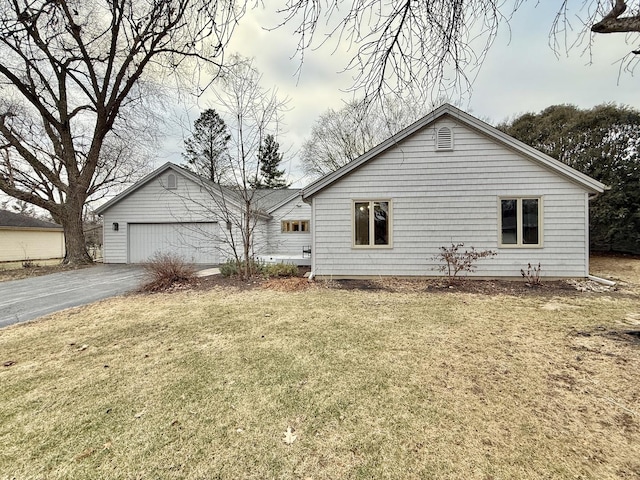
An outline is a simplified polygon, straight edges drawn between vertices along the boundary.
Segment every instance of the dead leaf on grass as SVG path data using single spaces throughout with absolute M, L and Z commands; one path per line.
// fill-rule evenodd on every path
M 296 440 L 297 436 L 292 433 L 295 431 L 290 425 L 284 435 L 284 440 L 283 440 L 285 444 L 289 445 L 293 444 Z
M 630 313 L 625 316 L 623 322 L 630 325 L 640 325 L 640 313 Z
M 134 415 L 134 418 L 139 419 L 137 418 L 141 418 L 144 414 L 146 412 L 142 411 Z
M 5 367 L 9 367 L 15 365 L 16 363 L 15 361 L 9 360 L 11 361 L 7 361 L 3 363 L 4 368 Z
M 77 462 L 89 457 L 90 456 L 95 452 L 95 449 L 91 448 L 87 448 L 73 459 Z
M 107 441 L 103 446 L 104 451 L 105 450 L 107 450 L 111 449 L 112 445 L 112 443 L 111 441 Z
M 78 351 L 82 351 L 86 350 L 89 346 L 86 344 L 84 344 L 78 348 Z

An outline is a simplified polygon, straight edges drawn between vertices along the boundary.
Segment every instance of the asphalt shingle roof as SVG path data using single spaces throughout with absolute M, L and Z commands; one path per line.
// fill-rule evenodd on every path
M 10 227 L 33 228 L 61 229 L 60 225 L 50 222 L 5 210 L 0 210 L 0 227 Z

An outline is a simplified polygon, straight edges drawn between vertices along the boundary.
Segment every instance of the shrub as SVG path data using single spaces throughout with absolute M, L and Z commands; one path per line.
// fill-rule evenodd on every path
M 225 277 L 228 277 L 237 275 L 239 270 L 238 266 L 238 262 L 234 260 L 228 260 L 219 266 L 220 273 Z
M 32 260 L 30 259 L 24 259 L 26 260 L 22 261 L 22 268 L 27 269 L 38 267 L 39 265 Z
M 246 263 L 243 261 L 239 262 L 233 259 L 228 259 L 225 263 L 221 264 L 219 268 L 222 275 L 226 277 L 244 275 Z M 255 260 L 251 260 L 249 264 L 249 268 L 250 276 L 257 273 L 261 273 L 265 265 Z
M 285 263 L 275 263 L 275 264 L 262 265 L 262 274 L 266 277 L 292 277 L 298 275 L 298 269 L 297 265 Z
M 539 262 L 537 267 L 533 266 L 529 263 L 527 267 L 527 271 L 525 273 L 524 269 L 521 269 L 521 273 L 522 277 L 526 279 L 526 285 L 532 287 L 541 286 L 542 284 L 540 279 L 541 265 Z
M 195 267 L 191 264 L 185 262 L 183 258 L 172 254 L 161 254 L 157 253 L 152 256 L 150 261 L 144 265 L 148 280 L 140 289 L 146 292 L 159 292 L 173 289 L 178 286 L 185 286 L 192 285 L 197 280 Z
M 447 274 L 450 286 L 455 283 L 459 272 L 473 272 L 476 268 L 476 262 L 483 258 L 497 255 L 497 252 L 490 250 L 484 250 L 480 251 L 471 246 L 469 250 L 459 251 L 464 245 L 463 243 L 455 244 L 452 243 L 450 247 L 440 247 L 440 253 L 431 259 L 440 261 L 445 264 L 438 266 L 438 270 Z

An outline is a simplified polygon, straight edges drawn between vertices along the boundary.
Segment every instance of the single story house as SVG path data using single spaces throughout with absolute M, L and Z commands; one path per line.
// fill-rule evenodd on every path
M 496 256 L 478 261 L 475 277 L 520 277 L 520 270 L 530 264 L 541 264 L 543 276 L 557 278 L 588 277 L 588 204 L 590 196 L 603 192 L 605 185 L 532 148 L 447 103 L 343 167 L 298 190 L 256 191 L 256 220 L 253 253 L 266 259 L 293 261 L 309 255 L 312 273 L 315 277 L 358 278 L 385 276 L 438 276 L 440 263 L 436 258 L 441 248 L 462 242 L 466 248 L 497 251 Z M 234 235 L 234 222 L 229 220 L 229 212 L 242 217 L 242 204 L 236 194 L 169 162 L 96 210 L 104 217 L 104 262 L 133 263 L 146 261 L 155 250 L 171 249 L 198 263 L 219 263 L 229 257 L 229 237 Z
M 31 260 L 63 259 L 65 253 L 64 231 L 60 225 L 9 211 L 0 209 L 0 262 L 9 262 Z
M 540 263 L 543 276 L 560 278 L 587 277 L 589 273 L 589 196 L 605 191 L 604 185 L 450 105 L 443 105 L 355 160 L 304 188 L 302 197 L 312 207 L 312 271 L 317 277 L 426 276 L 442 275 L 436 258 L 440 248 L 462 243 L 468 248 L 497 251 L 497 256 L 477 261 L 476 277 L 520 277 L 520 269 Z

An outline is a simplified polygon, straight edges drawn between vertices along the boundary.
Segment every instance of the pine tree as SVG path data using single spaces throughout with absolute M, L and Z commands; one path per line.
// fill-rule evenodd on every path
M 187 162 L 190 169 L 216 183 L 220 183 L 229 168 L 228 149 L 228 143 L 231 138 L 226 124 L 216 111 L 212 109 L 206 109 L 194 123 L 194 130 L 192 136 L 185 141 L 185 151 L 183 155 Z
M 263 188 L 276 189 L 287 188 L 290 184 L 284 179 L 285 171 L 277 169 L 284 156 L 279 152 L 279 145 L 274 136 L 269 133 L 265 138 L 259 149 L 258 158 L 260 165 L 260 173 L 257 179 L 253 183 L 253 188 Z

